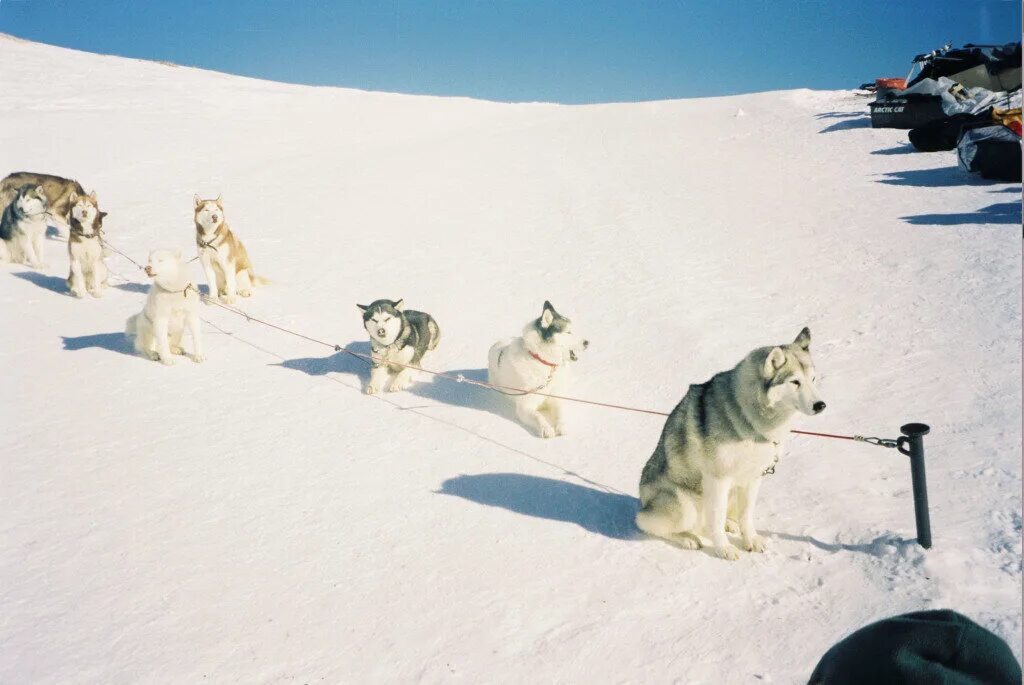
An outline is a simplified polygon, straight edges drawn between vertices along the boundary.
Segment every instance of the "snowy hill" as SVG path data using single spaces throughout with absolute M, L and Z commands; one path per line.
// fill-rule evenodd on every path
M 134 356 L 122 335 L 125 319 L 142 308 L 142 278 L 118 256 L 108 262 L 122 276 L 101 301 L 66 296 L 67 246 L 51 239 L 43 273 L 7 266 L 0 275 L 3 387 L 0 403 L 0 682 L 799 682 L 835 640 L 871 620 L 903 611 L 944 606 L 959 610 L 1001 635 L 1021 655 L 1021 248 L 1019 186 L 980 182 L 957 171 L 953 153 L 912 154 L 901 131 L 869 129 L 865 100 L 846 92 L 789 91 L 723 98 L 591 106 L 507 104 L 294 86 L 0 39 L 0 175 L 23 169 L 72 176 L 99 194 L 110 242 L 140 259 L 157 246 L 194 252 L 191 197 L 224 195 L 228 220 L 271 285 L 241 305 L 253 314 L 326 340 L 366 346 L 356 302 L 396 297 L 437 317 L 444 337 L 428 366 L 480 378 L 491 342 L 518 332 L 549 298 L 593 343 L 577 367 L 576 396 L 669 411 L 692 384 L 734 364 L 753 347 L 790 340 L 808 324 L 828 411 L 798 428 L 894 437 L 903 422 L 926 421 L 934 549 L 917 547 L 907 460 L 892 449 L 798 436 L 762 489 L 758 524 L 770 539 L 770 552 L 730 563 L 641 538 L 632 525 L 638 476 L 663 427 L 661 418 L 573 405 L 570 435 L 549 441 L 532 437 L 485 391 L 436 379 L 394 396 L 364 397 L 362 364 L 208 306 L 203 309 L 208 362 L 167 368 Z

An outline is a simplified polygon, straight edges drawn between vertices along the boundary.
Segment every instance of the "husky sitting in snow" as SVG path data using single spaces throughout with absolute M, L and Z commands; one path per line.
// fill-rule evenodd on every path
M 232 304 L 237 296 L 249 297 L 256 285 L 267 284 L 266 280 L 255 274 L 245 247 L 228 226 L 225 219 L 222 199 L 219 195 L 215 200 L 203 200 L 197 194 L 194 198 L 194 218 L 196 229 L 196 239 L 200 260 L 206 276 L 210 296 Z
M 43 267 L 43 248 L 46 229 L 46 221 L 49 204 L 43 187 L 34 185 L 24 185 L 18 189 L 16 195 L 0 216 L 0 262 L 12 262 L 24 264 L 34 268 Z
M 72 205 L 71 194 L 75 193 L 78 197 L 85 195 L 83 188 L 77 181 L 53 175 L 30 172 L 15 172 L 4 178 L 0 183 L 0 208 L 5 208 L 12 202 L 20 188 L 26 185 L 40 186 L 48 201 L 48 212 L 53 222 L 62 233 L 66 233 L 69 229 L 69 217 Z
M 491 384 L 523 391 L 528 390 L 559 394 L 568 386 L 568 362 L 577 360 L 579 354 L 588 347 L 590 342 L 573 333 L 571 320 L 557 313 L 550 302 L 545 301 L 540 316 L 525 326 L 521 337 L 508 338 L 495 343 L 490 349 L 488 359 L 488 377 Z M 533 394 L 512 394 L 517 418 L 528 427 L 536 431 L 540 437 L 547 438 L 565 434 L 566 427 L 559 399 Z
M 639 489 L 641 508 L 636 517 L 636 526 L 650 535 L 660 537 L 690 550 L 703 546 L 701 532 L 710 539 L 714 555 L 731 560 L 739 558 L 738 550 L 726 539 L 727 518 L 737 522 L 745 550 L 763 553 L 766 544 L 754 527 L 754 512 L 761 481 L 778 460 L 796 412 L 814 416 L 826 408 L 817 391 L 815 368 L 809 350 L 811 335 L 805 327 L 792 343 L 755 349 L 732 369 L 718 374 L 705 383 L 692 386 L 667 419 L 657 447 L 642 471 Z
M 436 349 L 440 339 L 440 331 L 437 323 L 430 314 L 405 309 L 403 300 L 393 301 L 381 299 L 366 305 L 356 305 L 362 312 L 364 326 L 370 337 L 371 348 L 374 358 L 369 382 L 365 390 L 366 394 L 375 394 L 383 389 L 392 392 L 406 389 L 412 384 L 414 370 L 406 366 L 418 367 L 427 352 Z M 390 376 L 390 382 L 384 387 Z
M 80 196 L 73 191 L 69 199 L 71 203 L 68 248 L 70 263 L 70 270 L 67 282 L 71 295 L 82 298 L 86 289 L 93 297 L 100 297 L 107 286 L 107 269 L 103 259 L 103 246 L 101 242 L 102 222 L 107 213 L 99 210 L 95 192 Z
M 137 352 L 150 359 L 159 361 L 166 365 L 174 364 L 173 354 L 183 355 L 182 338 L 187 327 L 192 339 L 192 360 L 197 363 L 206 360 L 203 352 L 200 325 L 198 313 L 199 297 L 198 290 L 188 281 L 186 267 L 179 253 L 166 250 L 156 250 L 151 253 L 145 271 L 153 280 L 142 312 L 129 318 L 126 323 L 126 334 L 134 337 L 134 345 Z

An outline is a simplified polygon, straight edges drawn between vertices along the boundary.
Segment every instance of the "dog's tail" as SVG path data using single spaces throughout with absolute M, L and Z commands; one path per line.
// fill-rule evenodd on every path
M 429 338 L 427 349 L 431 351 L 435 350 L 439 343 L 441 335 L 439 327 L 436 321 L 432 318 L 430 318 L 427 323 Z
M 262 286 L 270 284 L 272 282 L 270 280 L 258 275 L 250 268 L 248 271 L 248 275 L 251 283 L 253 287 L 258 286 Z
M 137 320 L 140 314 L 135 314 L 127 319 L 125 326 L 125 334 L 128 336 L 133 336 L 137 335 Z

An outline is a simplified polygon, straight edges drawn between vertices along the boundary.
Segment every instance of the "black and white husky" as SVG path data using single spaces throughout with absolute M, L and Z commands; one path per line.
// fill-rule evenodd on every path
M 537 392 L 560 394 L 567 388 L 569 380 L 568 362 L 577 360 L 578 356 L 590 343 L 573 332 L 571 319 L 558 314 L 549 301 L 545 301 L 541 315 L 524 326 L 522 336 L 499 341 L 491 347 L 488 360 L 488 377 L 491 384 L 517 390 L 504 392 L 513 398 L 517 418 L 541 437 L 548 438 L 565 434 L 566 426 L 559 399 L 533 394 Z
M 43 187 L 34 185 L 24 185 L 19 188 L 14 198 L 0 216 L 0 262 L 15 262 L 38 268 L 43 266 L 43 248 L 49 203 Z
M 369 382 L 364 392 L 374 394 L 382 390 L 393 392 L 407 389 L 412 384 L 414 369 L 407 366 L 418 367 L 426 353 L 435 349 L 440 341 L 440 330 L 434 318 L 427 313 L 405 309 L 403 300 L 393 301 L 381 299 L 366 305 L 356 305 L 362 311 L 364 327 L 369 334 L 371 347 L 374 358 Z M 390 376 L 390 382 L 384 387 Z

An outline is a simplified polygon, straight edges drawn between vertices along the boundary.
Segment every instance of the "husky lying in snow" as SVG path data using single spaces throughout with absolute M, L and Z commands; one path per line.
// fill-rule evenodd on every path
M 166 250 L 156 250 L 151 253 L 145 271 L 153 280 L 142 312 L 129 318 L 126 323 L 126 334 L 134 337 L 134 345 L 137 352 L 150 359 L 159 361 L 166 365 L 174 364 L 173 354 L 184 355 L 184 350 L 181 345 L 183 334 L 187 327 L 192 339 L 192 360 L 197 363 L 206 360 L 203 352 L 198 311 L 199 293 L 187 278 L 187 271 L 179 253 Z
M 84 196 L 85 192 L 81 185 L 76 181 L 48 174 L 42 174 L 31 172 L 16 172 L 9 175 L 0 182 L 0 207 L 6 207 L 13 201 L 19 189 L 25 185 L 41 186 L 49 204 L 48 212 L 63 234 L 69 230 L 69 216 L 74 202 L 70 199 L 73 192 L 79 197 Z
M 567 362 L 576 361 L 578 356 L 589 344 L 588 340 L 582 339 L 573 332 L 571 320 L 557 313 L 550 302 L 545 301 L 541 316 L 525 325 L 521 337 L 503 339 L 492 346 L 488 356 L 488 379 L 491 384 L 522 390 L 531 390 L 560 394 L 568 384 Z M 531 394 L 513 395 L 517 418 L 525 425 L 535 430 L 540 437 L 547 438 L 565 434 L 566 428 L 559 399 Z
M 70 270 L 67 282 L 71 295 L 82 298 L 86 289 L 93 297 L 100 297 L 107 286 L 107 269 L 103 259 L 103 247 L 100 239 L 103 219 L 107 214 L 99 210 L 95 192 L 80 196 L 73 191 L 69 199 L 71 203 L 68 248 L 70 263 Z
M 365 390 L 366 394 L 374 394 L 385 388 L 389 392 L 405 390 L 412 384 L 414 370 L 394 363 L 418 367 L 427 351 L 435 350 L 440 340 L 440 331 L 437 323 L 429 314 L 405 309 L 403 300 L 393 301 L 381 299 L 366 305 L 356 305 L 362 312 L 364 326 L 369 334 L 372 352 L 377 359 L 373 360 L 370 380 Z M 394 374 L 386 388 L 385 384 L 391 374 Z
M 43 267 L 43 249 L 46 226 L 47 211 L 49 205 L 43 187 L 34 185 L 23 185 L 17 192 L 13 199 L 0 216 L 0 262 L 12 262 L 24 264 L 34 268 Z
M 639 489 L 641 508 L 636 517 L 636 526 L 650 535 L 660 537 L 689 550 L 702 547 L 701 532 L 710 538 L 714 555 L 734 561 L 740 554 L 726 537 L 727 518 L 737 521 L 745 550 L 763 553 L 766 543 L 755 531 L 753 519 L 756 501 L 763 476 L 778 460 L 795 412 L 814 416 L 826 408 L 817 391 L 815 370 L 809 350 L 811 332 L 805 327 L 791 344 L 755 349 L 731 370 L 720 373 L 701 385 L 692 385 L 666 421 L 659 443 L 643 470 Z
M 205 273 L 210 296 L 232 304 L 238 296 L 249 297 L 256 285 L 266 284 L 267 280 L 257 276 L 254 272 L 245 248 L 226 223 L 221 196 L 213 200 L 203 200 L 197 194 L 194 198 L 194 216 L 199 257 Z

